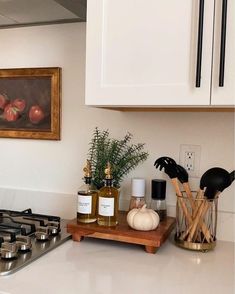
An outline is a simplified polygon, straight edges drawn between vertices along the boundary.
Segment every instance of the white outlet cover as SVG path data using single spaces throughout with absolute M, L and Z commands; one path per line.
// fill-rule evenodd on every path
M 193 145 L 183 144 L 181 145 L 180 145 L 179 164 L 184 167 L 187 171 L 189 175 L 189 177 L 200 177 L 200 166 L 201 150 L 201 146 L 199 145 Z M 188 152 L 192 152 L 195 154 L 194 163 L 194 170 L 188 171 L 186 166 L 185 165 L 185 153 Z

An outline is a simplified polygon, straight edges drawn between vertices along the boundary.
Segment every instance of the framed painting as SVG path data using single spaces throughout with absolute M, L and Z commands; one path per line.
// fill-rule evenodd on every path
M 4 69 L 0 69 L 0 137 L 11 138 L 41 139 L 60 140 L 60 118 L 61 108 L 60 104 L 61 98 L 61 68 L 55 67 L 48 68 L 26 68 Z

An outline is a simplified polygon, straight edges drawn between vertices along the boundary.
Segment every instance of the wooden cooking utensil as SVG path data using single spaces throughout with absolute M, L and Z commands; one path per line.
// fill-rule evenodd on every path
M 196 211 L 196 207 L 192 194 L 189 184 L 188 179 L 189 178 L 188 173 L 185 169 L 185 168 L 179 165 L 177 165 L 178 174 L 178 178 L 180 182 L 181 182 L 183 186 L 190 203 L 190 205 L 192 209 L 192 215 L 195 215 Z M 205 223 L 202 220 L 201 225 L 203 233 L 206 238 L 207 241 L 210 242 L 211 236 L 209 231 Z M 183 233 L 182 238 L 183 240 L 185 237 Z M 202 196 L 200 193 L 200 197 L 202 197 Z M 201 194 L 204 191 L 200 192 Z
M 208 243 L 211 242 L 212 238 L 209 230 L 206 224 L 202 221 L 200 221 L 200 225 L 202 230 L 202 232 L 206 239 Z M 194 224 L 195 226 L 196 219 L 194 218 L 192 218 L 192 221 L 188 227 L 188 229 L 181 235 L 180 239 L 183 240 L 185 240 L 187 236 L 188 238 L 188 242 L 190 239 L 190 242 L 193 241 L 189 238 L 189 234 L 193 228 Z M 199 210 L 203 208 L 200 206 L 204 203 L 202 202 L 201 201 L 201 205 L 196 208 L 195 213 L 196 216 L 199 215 L 198 218 L 200 217 L 203 211 L 201 211 Z M 202 194 L 202 198 L 203 196 L 203 189 L 200 193 Z M 199 221 L 198 219 L 197 223 L 197 225 Z
M 200 184 L 200 190 L 205 187 L 206 187 L 205 192 L 205 196 L 207 200 L 212 200 L 216 197 L 226 188 L 231 185 L 232 181 L 231 180 L 230 175 L 226 170 L 221 168 L 216 167 L 210 169 L 204 173 L 201 179 Z M 193 240 L 195 233 L 202 223 L 203 218 L 206 213 L 210 207 L 210 206 L 212 202 L 208 201 L 205 201 L 201 203 L 195 218 L 187 240 L 187 241 L 191 242 Z
M 185 217 L 189 224 L 193 223 L 192 222 L 192 218 L 190 214 L 184 201 L 183 202 L 182 194 L 180 190 L 177 175 L 178 174 L 177 165 L 176 163 L 172 158 L 168 157 L 160 157 L 155 161 L 154 165 L 157 169 L 159 167 L 160 171 L 161 170 L 164 168 L 165 173 L 170 177 L 171 181 L 176 193 L 179 197 L 178 198 L 181 208 L 185 216 Z
M 220 187 L 220 190 L 222 191 L 217 191 L 214 197 L 213 197 L 213 193 L 212 196 L 213 198 L 212 199 L 218 198 L 220 194 L 221 193 L 222 193 L 224 189 L 225 189 L 231 185 L 235 178 L 235 170 L 233 171 L 229 174 L 229 179 L 228 177 L 228 173 L 227 175 L 226 170 L 220 170 L 222 176 L 222 171 L 224 174 L 225 180 L 224 185 L 225 185 L 224 187 Z M 206 213 L 210 207 L 210 205 L 207 205 L 207 210 L 205 207 L 205 211 L 202 215 L 202 218 Z M 209 191 L 207 190 L 206 194 L 207 192 L 208 194 L 207 199 L 210 199 L 210 195 L 211 195 Z M 202 220 L 200 217 L 199 224 L 199 229 L 201 225 L 202 227 Z M 211 204 L 209 201 L 208 204 Z
M 193 210 L 195 209 L 195 205 L 191 190 L 189 184 L 188 179 L 189 177 L 187 172 L 184 167 L 180 166 L 182 165 L 177 165 L 177 177 L 182 184 L 183 186 L 190 203 L 191 206 Z

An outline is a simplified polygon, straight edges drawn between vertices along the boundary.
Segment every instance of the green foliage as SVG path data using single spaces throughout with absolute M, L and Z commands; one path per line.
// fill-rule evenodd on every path
M 99 188 L 103 186 L 103 180 L 105 176 L 104 171 L 107 165 L 108 160 L 112 167 L 112 172 L 115 186 L 119 186 L 124 177 L 140 163 L 146 160 L 148 156 L 148 153 L 144 151 L 144 144 L 141 143 L 137 144 L 131 144 L 132 134 L 127 133 L 122 140 L 113 139 L 108 135 L 110 135 L 108 130 L 101 131 L 96 127 L 94 131 L 93 136 L 91 140 L 89 149 L 88 158 L 90 160 L 93 172 L 94 184 Z

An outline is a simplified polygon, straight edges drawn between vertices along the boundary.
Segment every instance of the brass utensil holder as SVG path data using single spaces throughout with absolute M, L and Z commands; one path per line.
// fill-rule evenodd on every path
M 191 197 L 188 197 L 186 193 L 182 191 L 182 196 L 178 195 L 177 194 L 176 216 L 176 227 L 175 242 L 177 246 L 187 249 L 205 252 L 214 249 L 216 245 L 216 236 L 217 218 L 217 214 L 218 198 L 213 199 L 209 200 L 205 198 L 201 194 L 193 191 Z

